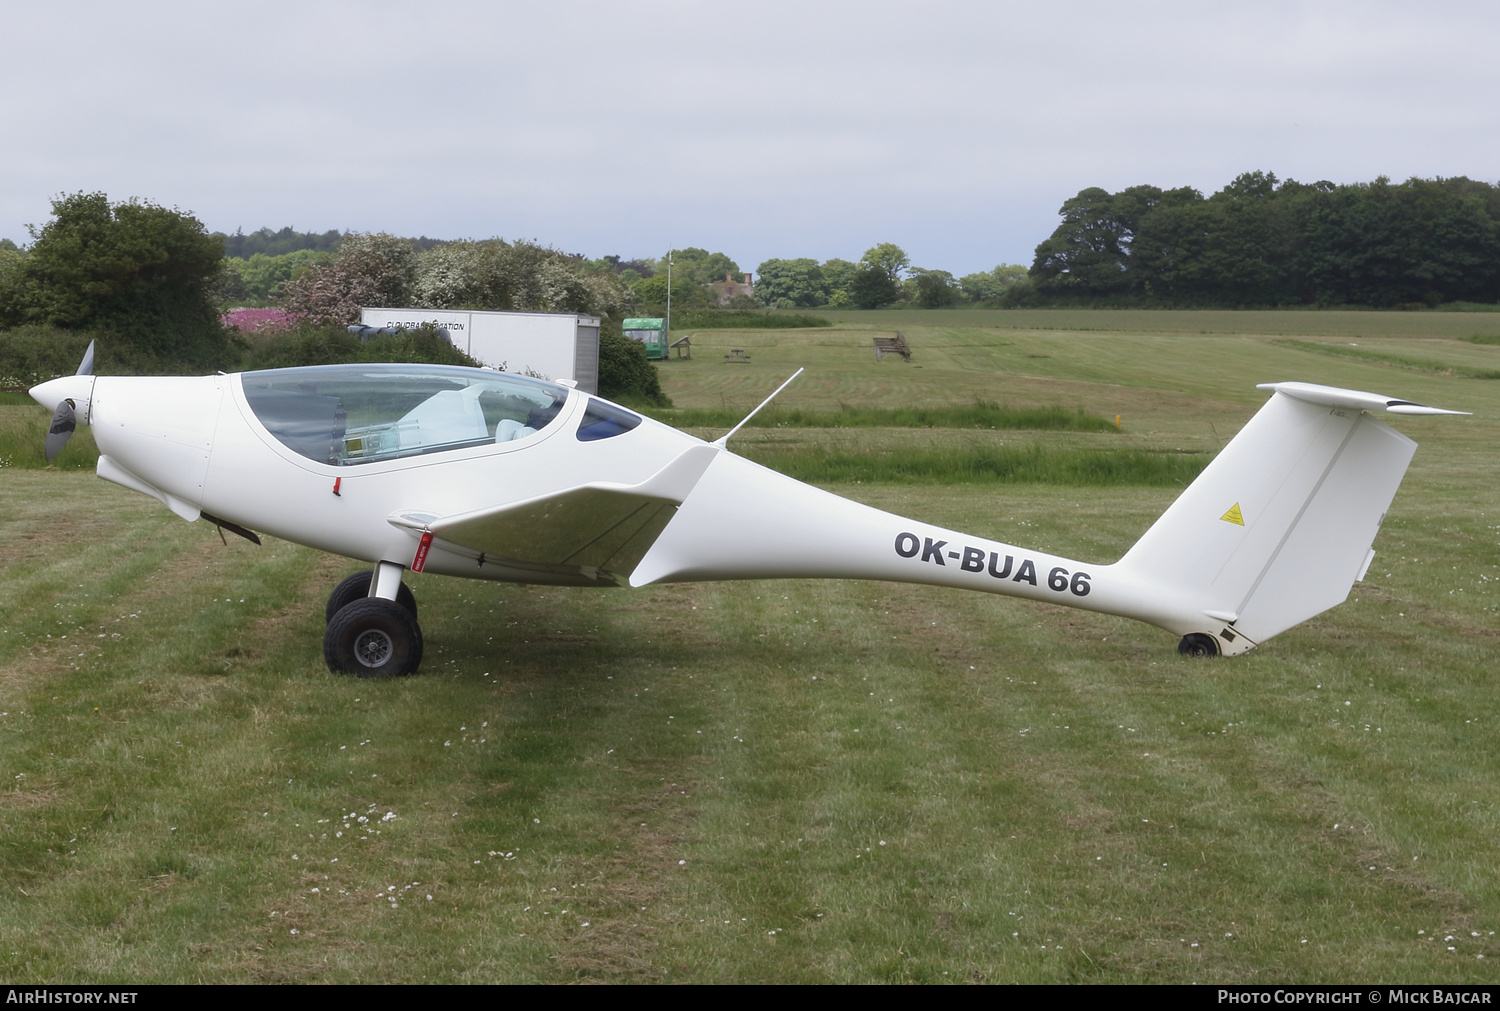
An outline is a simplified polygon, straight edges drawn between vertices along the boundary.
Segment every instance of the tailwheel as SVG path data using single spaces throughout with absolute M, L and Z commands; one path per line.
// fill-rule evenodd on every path
M 336 614 L 353 601 L 368 597 L 373 575 L 373 570 L 363 570 L 353 574 L 342 581 L 331 593 L 325 611 L 325 622 L 331 622 Z M 406 584 L 402 582 L 397 594 L 397 601 L 410 613 L 415 621 L 417 615 L 417 606 L 413 593 Z
M 1213 636 L 1200 633 L 1193 633 L 1183 637 L 1178 646 L 1178 651 L 1180 655 L 1195 657 L 1214 657 L 1219 655 L 1219 649 L 1217 641 Z
M 324 641 L 324 655 L 329 668 L 334 673 L 352 674 L 359 677 L 394 677 L 408 675 L 416 671 L 422 659 L 423 638 L 415 616 L 399 603 L 376 597 L 355 599 L 338 611 L 329 622 Z

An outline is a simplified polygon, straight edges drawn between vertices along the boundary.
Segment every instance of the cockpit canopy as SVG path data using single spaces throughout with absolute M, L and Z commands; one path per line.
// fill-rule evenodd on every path
M 554 423 L 571 392 L 562 385 L 500 372 L 459 367 L 415 365 L 335 365 L 243 373 L 244 396 L 256 417 L 277 440 L 303 457 L 336 466 L 350 466 L 401 457 L 524 439 Z

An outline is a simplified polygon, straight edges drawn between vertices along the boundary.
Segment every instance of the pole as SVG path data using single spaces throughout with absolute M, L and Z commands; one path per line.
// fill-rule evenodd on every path
M 666 334 L 662 335 L 664 340 L 670 340 L 670 336 L 671 328 L 670 324 L 671 318 L 671 272 L 673 260 L 673 250 L 669 250 L 668 257 L 668 272 L 667 305 Z

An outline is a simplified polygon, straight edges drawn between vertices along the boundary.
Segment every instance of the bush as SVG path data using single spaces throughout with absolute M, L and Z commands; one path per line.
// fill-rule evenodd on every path
M 94 374 L 135 375 L 173 375 L 205 371 L 197 363 L 152 354 L 110 329 L 71 330 L 49 325 L 25 325 L 8 330 L 0 330 L 0 389 L 26 388 L 59 376 L 75 374 L 90 341 L 96 342 Z M 236 338 L 228 343 L 236 356 L 243 352 L 245 345 Z M 220 366 L 226 370 L 235 367 L 231 359 Z
M 240 366 L 243 371 L 331 364 L 364 363 L 416 363 L 454 365 L 475 367 L 478 363 L 453 345 L 449 338 L 430 325 L 364 341 L 340 326 L 304 324 L 291 330 L 279 332 L 260 332 L 250 338 L 249 349 Z
M 76 373 L 90 339 L 90 334 L 62 330 L 52 326 L 33 325 L 0 332 L 0 389 L 25 389 L 58 376 Z
M 831 321 L 822 317 L 804 314 L 774 313 L 756 310 L 699 308 L 675 311 L 672 318 L 673 330 L 698 329 L 770 329 L 826 327 L 832 326 Z
M 599 394 L 608 399 L 647 406 L 670 407 L 672 403 L 661 388 L 657 370 L 646 357 L 644 345 L 623 335 L 615 324 L 605 319 L 600 327 L 599 370 Z

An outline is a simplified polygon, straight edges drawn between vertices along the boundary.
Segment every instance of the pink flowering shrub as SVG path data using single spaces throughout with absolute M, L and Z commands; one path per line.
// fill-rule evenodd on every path
M 223 325 L 237 328 L 243 335 L 281 333 L 293 329 L 298 321 L 284 309 L 276 308 L 241 308 L 223 315 L 220 321 Z

